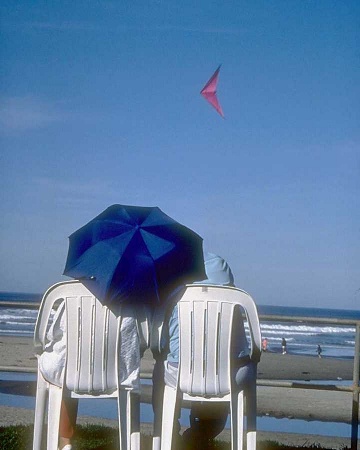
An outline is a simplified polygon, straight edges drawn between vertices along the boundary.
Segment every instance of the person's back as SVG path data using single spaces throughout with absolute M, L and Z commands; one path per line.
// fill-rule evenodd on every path
M 234 278 L 230 267 L 226 261 L 218 255 L 211 253 L 204 253 L 204 259 L 205 269 L 208 279 L 196 282 L 193 284 L 207 284 L 223 286 L 234 286 Z M 175 303 L 168 324 L 168 335 L 162 338 L 168 341 L 168 346 L 167 361 L 176 365 L 179 359 L 179 343 L 178 320 L 178 311 L 176 302 L 181 296 L 184 290 L 180 288 L 179 290 L 175 290 L 174 298 L 172 302 Z M 239 358 L 246 357 L 249 353 L 248 345 L 243 324 L 241 311 L 237 308 L 234 320 L 237 324 L 235 331 L 235 335 L 232 344 L 232 353 L 235 358 Z M 167 343 L 163 343 L 164 349 Z
M 207 440 L 212 439 L 220 433 L 225 426 L 228 413 L 228 405 L 225 403 L 218 403 L 211 405 L 203 405 L 200 403 L 194 403 L 191 408 L 190 421 L 190 428 L 186 430 L 183 436 L 183 440 L 188 446 L 196 443 L 197 447 L 206 446 Z M 233 355 L 234 379 L 237 384 L 245 384 L 249 378 L 254 379 L 256 372 L 256 368 L 250 363 L 249 348 L 244 327 L 241 309 L 237 308 L 234 315 L 234 323 L 236 323 L 233 336 L 231 354 Z M 182 288 L 176 290 L 172 301 L 175 305 L 168 320 L 167 332 L 163 338 L 163 347 L 166 354 L 164 377 L 166 385 L 176 386 L 179 355 L 179 335 L 178 312 L 176 301 L 180 299 L 183 292 Z M 205 253 L 204 260 L 206 273 L 208 278 L 205 280 L 199 281 L 193 284 L 209 284 L 223 286 L 234 286 L 234 278 L 231 269 L 225 260 L 216 254 L 210 253 Z M 154 384 L 158 381 L 154 379 Z M 155 415 L 157 414 L 154 407 Z

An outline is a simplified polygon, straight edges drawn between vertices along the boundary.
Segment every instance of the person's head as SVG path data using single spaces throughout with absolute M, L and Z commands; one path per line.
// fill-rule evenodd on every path
M 206 284 L 210 284 L 228 286 L 234 286 L 234 278 L 230 267 L 226 261 L 221 257 L 213 253 L 205 252 L 204 255 L 205 272 L 206 270 L 207 279 L 197 283 Z

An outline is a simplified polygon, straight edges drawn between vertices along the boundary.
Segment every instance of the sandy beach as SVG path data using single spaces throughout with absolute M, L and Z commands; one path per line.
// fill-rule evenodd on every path
M 267 380 L 293 380 L 302 384 L 318 380 L 331 381 L 335 384 L 341 380 L 352 380 L 353 372 L 353 361 L 327 358 L 274 354 L 276 353 L 263 353 L 261 361 L 258 367 L 258 415 L 263 416 L 281 418 L 295 418 L 309 421 L 318 420 L 328 422 L 351 423 L 352 393 L 333 390 L 322 391 L 298 388 L 265 386 Z M 35 372 L 37 363 L 33 350 L 32 339 L 16 337 L 0 337 L 0 371 L 7 371 L 14 367 L 20 371 L 28 371 Z M 32 423 L 34 411 L 6 406 L 0 406 L 0 426 L 18 423 Z M 0 394 L 35 395 L 35 382 L 21 382 L 4 380 L 0 379 Z M 141 373 L 150 378 L 154 362 L 150 351 L 147 351 L 142 361 Z M 142 393 L 142 401 L 149 404 L 151 397 L 151 386 L 143 386 Z M 291 442 L 302 442 L 298 445 L 304 445 L 309 437 L 305 435 L 295 435 L 290 433 Z M 330 448 L 340 448 L 345 445 L 349 445 L 349 440 L 339 437 L 339 447 Z M 87 423 L 93 422 L 95 418 L 80 417 L 78 422 Z M 279 439 L 278 434 L 269 438 L 269 433 L 261 433 L 264 439 Z M 109 421 L 101 419 L 100 423 L 109 424 L 116 426 L 116 421 Z M 312 443 L 321 442 L 320 437 L 310 436 Z M 281 433 L 281 439 L 289 439 L 288 433 Z M 336 438 L 331 438 L 333 443 L 337 442 Z M 95 419 L 98 424 L 100 419 Z
M 258 379 L 279 380 L 297 380 L 301 381 L 328 380 L 352 380 L 353 374 L 353 361 L 325 357 L 321 358 L 305 356 L 296 356 L 289 354 L 284 355 L 276 353 L 269 353 L 263 352 L 258 368 Z M 30 369 L 35 370 L 37 366 L 36 358 L 34 354 L 33 343 L 32 338 L 0 336 L 0 368 L 13 367 L 24 370 Z M 154 361 L 149 350 L 145 352 L 142 362 L 141 372 L 145 374 L 151 374 Z

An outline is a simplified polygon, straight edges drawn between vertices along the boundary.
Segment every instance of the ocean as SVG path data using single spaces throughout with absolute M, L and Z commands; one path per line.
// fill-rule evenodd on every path
M 276 321 L 267 321 L 260 319 L 262 337 L 268 339 L 268 352 L 281 352 L 281 342 L 283 337 L 287 340 L 287 353 L 302 355 L 316 355 L 317 345 L 320 344 L 322 351 L 322 357 L 353 358 L 355 342 L 355 326 L 349 325 L 338 325 L 323 323 L 311 323 L 303 321 L 296 322 Z M 1 307 L 1 302 L 30 303 L 41 301 L 42 294 L 6 292 L 0 292 L 0 335 L 32 337 L 37 315 L 37 310 L 24 307 L 18 308 Z M 352 320 L 360 320 L 360 310 L 350 310 L 294 307 L 283 306 L 258 305 L 259 315 L 286 316 L 302 318 L 310 317 L 315 318 L 330 318 Z

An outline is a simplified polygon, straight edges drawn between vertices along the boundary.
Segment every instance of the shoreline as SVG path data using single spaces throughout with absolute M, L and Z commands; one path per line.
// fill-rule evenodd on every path
M 347 359 L 324 357 L 296 355 L 289 353 L 283 355 L 279 353 L 263 352 L 258 367 L 258 380 L 282 380 L 305 381 L 317 381 L 322 380 L 326 381 L 347 380 L 353 380 L 353 359 Z M 0 356 L 1 366 L 18 368 L 19 370 L 29 368 L 35 371 L 37 367 L 37 359 L 34 353 L 33 342 L 33 338 L 5 336 L 0 336 Z M 149 377 L 152 372 L 154 361 L 150 350 L 147 349 L 141 363 L 141 372 Z

